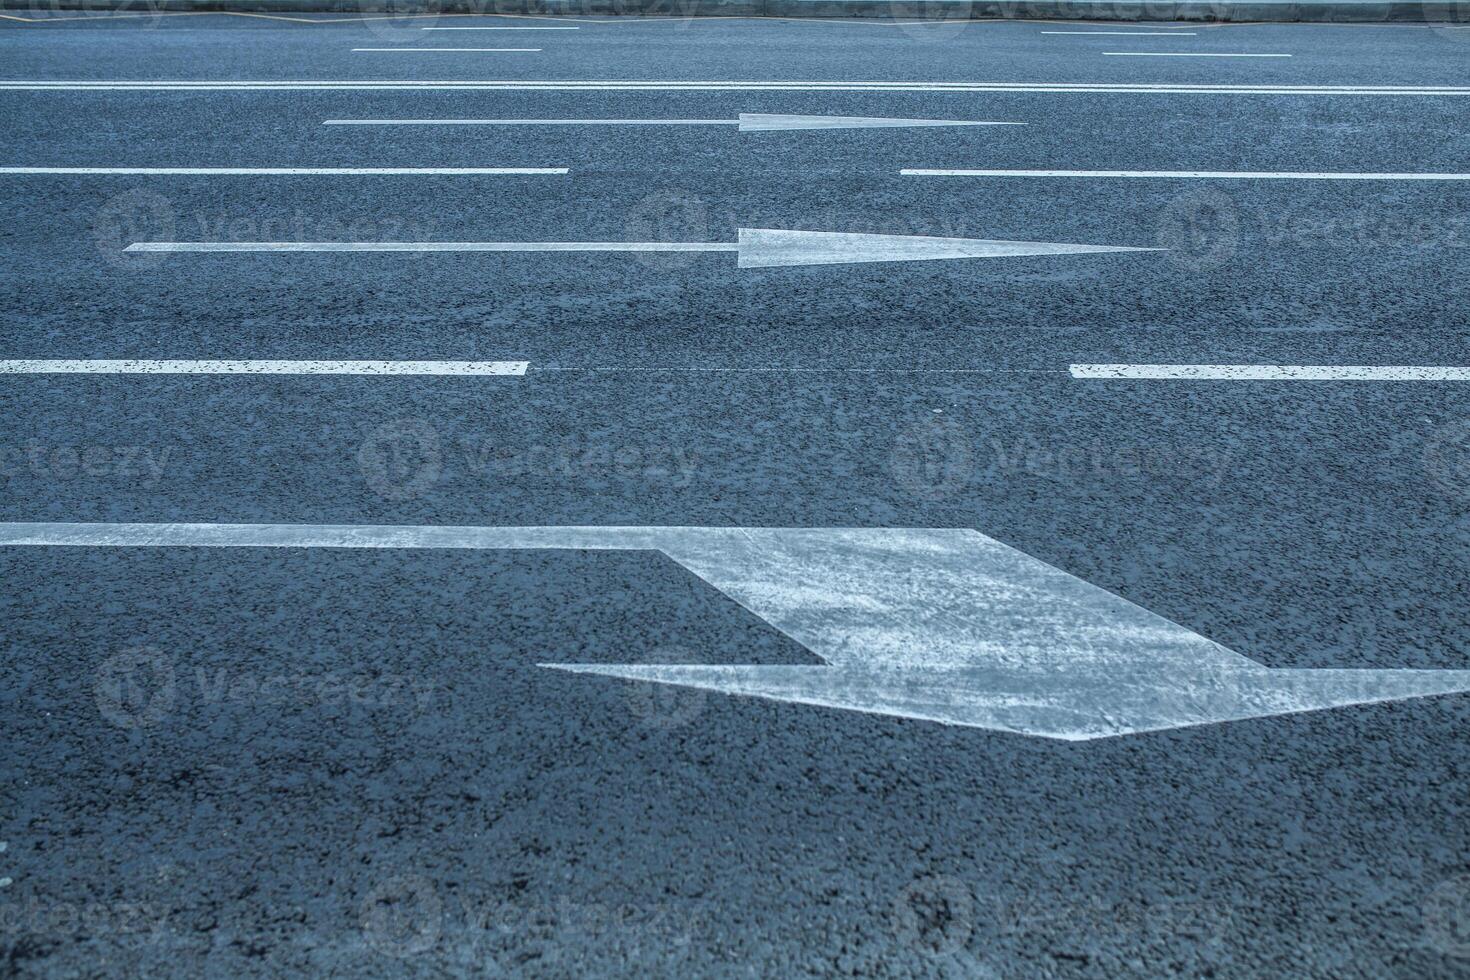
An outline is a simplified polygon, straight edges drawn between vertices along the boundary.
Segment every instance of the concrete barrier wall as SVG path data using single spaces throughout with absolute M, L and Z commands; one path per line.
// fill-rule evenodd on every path
M 1136 21 L 1322 22 L 1453 22 L 1467 19 L 1470 12 L 1452 0 L 1182 0 L 1173 3 L 1162 0 L 42 0 L 0 0 L 0 10 L 202 11 L 360 13 L 459 13 L 599 16 L 845 18 L 945 19 L 1038 19 Z

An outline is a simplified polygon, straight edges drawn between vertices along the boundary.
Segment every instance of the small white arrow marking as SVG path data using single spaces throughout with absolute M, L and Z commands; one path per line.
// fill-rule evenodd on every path
M 809 649 L 824 665 L 757 666 L 542 664 L 557 669 L 1068 740 L 1081 740 L 1368 703 L 1470 691 L 1470 670 L 1267 668 L 1162 617 L 971 529 L 920 529 L 680 527 L 513 527 L 0 523 L 0 546 L 657 550 Z
M 126 252 L 525 252 L 737 252 L 737 267 L 744 268 L 1080 254 L 1163 251 L 1155 248 L 1038 242 L 741 228 L 736 243 L 720 242 L 143 242 L 127 245 Z
M 738 132 L 752 132 L 884 128 L 923 128 L 989 126 L 1020 126 L 1026 124 L 1018 122 L 807 115 L 742 113 L 737 119 L 651 118 L 607 119 L 485 119 L 480 118 L 336 119 L 324 120 L 324 125 L 345 126 L 736 126 Z

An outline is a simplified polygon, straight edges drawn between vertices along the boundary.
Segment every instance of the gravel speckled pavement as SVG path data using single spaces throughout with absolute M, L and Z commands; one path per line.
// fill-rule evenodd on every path
M 1271 667 L 1470 667 L 1470 387 L 1463 383 L 1077 381 L 1070 363 L 1467 365 L 1470 181 L 901 177 L 902 168 L 1450 173 L 1470 170 L 1465 94 L 1170 93 L 1168 86 L 1462 86 L 1470 75 L 1470 31 L 1449 26 L 1188 26 L 1167 37 L 1042 33 L 1125 29 L 1083 24 L 159 16 L 0 19 L 0 80 L 689 80 L 1073 82 L 1144 86 L 1137 92 L 379 90 L 0 91 L 4 167 L 568 167 L 565 176 L 13 175 L 0 184 L 0 358 L 524 359 L 524 377 L 0 376 L 0 521 L 975 528 Z M 0 547 L 0 973 L 40 975 L 1263 977 L 1452 977 L 1470 974 L 1470 698 L 1449 696 L 1074 743 L 545 671 L 539 662 L 812 664 L 812 653 L 656 553 Z M 734 241 L 741 227 L 1141 246 L 1168 252 L 742 269 L 731 253 L 136 254 L 133 241 Z M 1025 126 L 740 133 L 734 126 L 323 126 L 328 118 L 736 119 L 741 112 L 1016 121 Z M 1291 54 L 1291 58 L 1119 57 L 1114 51 Z M 367 47 L 541 48 L 539 52 L 364 52 Z M 577 31 L 421 31 L 489 26 L 577 26 Z

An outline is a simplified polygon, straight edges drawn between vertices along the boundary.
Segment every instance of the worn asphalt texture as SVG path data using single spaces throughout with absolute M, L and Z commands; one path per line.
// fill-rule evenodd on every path
M 1470 279 L 1470 183 L 901 178 L 902 167 L 1388 171 L 1470 170 L 1464 98 L 883 93 L 0 92 L 4 166 L 570 166 L 567 177 L 5 177 L 0 235 L 0 334 L 5 358 L 527 359 L 525 378 L 6 377 L 0 380 L 0 520 L 974 527 L 1271 666 L 1470 667 L 1470 388 L 1452 384 L 1178 384 L 1071 380 L 1071 362 L 1464 364 Z M 27 975 L 1032 976 L 1447 977 L 1470 975 L 1470 698 L 1444 697 L 1072 744 L 796 705 L 649 688 L 536 668 L 542 661 L 810 663 L 812 655 L 671 563 L 647 554 L 0 548 L 0 971 Z M 319 23 L 221 16 L 108 18 L 0 23 L 3 79 L 851 79 L 1425 85 L 1466 83 L 1470 31 L 1420 27 L 1196 26 L 1194 38 L 1048 36 L 1059 24 L 584 20 L 578 32 L 421 32 L 417 21 Z M 732 254 L 135 255 L 121 248 L 145 240 L 734 240 L 738 226 L 1151 246 L 1168 252 L 739 271 Z M 733 128 L 326 128 L 328 117 L 732 118 L 742 111 L 1003 120 L 1026 126 L 738 134 Z M 1111 58 L 1114 50 L 1286 52 L 1282 59 Z M 542 54 L 351 53 L 368 46 L 543 47 Z

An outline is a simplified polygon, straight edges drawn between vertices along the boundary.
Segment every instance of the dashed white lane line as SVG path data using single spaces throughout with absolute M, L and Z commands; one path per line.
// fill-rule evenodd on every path
M 484 48 L 434 47 L 430 48 L 420 47 L 371 47 L 369 48 L 352 48 L 351 52 L 415 52 L 419 53 L 430 52 L 456 52 L 463 53 L 470 52 L 487 53 L 491 52 L 502 53 L 534 53 L 541 52 L 542 48 Z
M 1190 57 L 1213 58 L 1291 58 L 1292 54 L 1282 53 L 1217 53 L 1195 52 L 1102 52 L 1106 56 L 1155 57 Z
M 653 92 L 922 92 L 1145 95 L 1166 94 L 1192 95 L 1441 97 L 1470 95 L 1470 86 L 1235 85 L 1214 84 L 969 82 L 902 81 L 673 81 L 613 80 L 207 80 L 0 80 L 0 91 L 400 91 L 516 91 L 593 92 L 616 91 Z
M 261 360 L 42 359 L 38 360 L 0 360 L 0 375 L 63 374 L 178 374 L 201 375 L 366 375 L 389 376 L 419 375 L 462 376 L 523 376 L 528 365 L 526 361 L 417 361 L 395 360 Z
M 452 176 L 483 175 L 567 175 L 570 168 L 512 168 L 466 167 L 462 168 L 440 167 L 220 167 L 0 167 L 0 174 L 17 175 L 142 175 L 159 176 L 182 175 L 217 176 L 231 175 L 252 176 L 347 176 L 370 175 L 399 176 L 441 175 Z
M 1197 36 L 1196 32 L 1152 31 L 1040 31 L 1042 35 L 1098 36 L 1148 36 L 1152 37 L 1187 36 Z
M 1034 178 L 1132 178 L 1211 179 L 1302 180 L 1399 181 L 1470 181 L 1470 173 L 1344 172 L 1200 171 L 1067 170 L 994 170 L 972 169 L 903 169 L 899 173 L 904 176 L 939 177 L 1011 177 Z
M 1431 382 L 1470 381 L 1470 368 L 1446 366 L 1380 366 L 1181 364 L 1071 364 L 1068 370 L 1073 378 L 1092 380 L 1260 381 L 1412 381 Z

